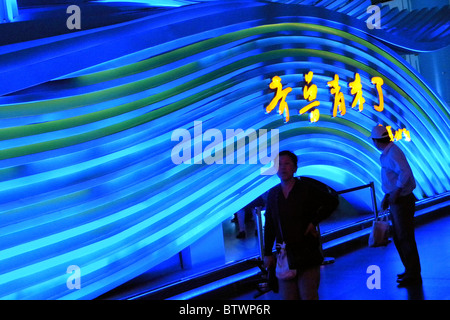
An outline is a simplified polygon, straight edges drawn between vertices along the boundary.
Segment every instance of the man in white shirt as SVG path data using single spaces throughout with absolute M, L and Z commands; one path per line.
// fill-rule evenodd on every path
M 404 154 L 400 148 L 391 141 L 387 129 L 383 126 L 379 125 L 374 127 L 371 134 L 375 147 L 382 152 L 380 157 L 381 167 L 382 188 L 385 195 L 381 203 L 382 209 L 386 210 L 389 206 L 391 214 L 391 219 L 393 227 L 393 240 L 405 268 L 405 272 L 397 275 L 399 286 L 406 286 L 420 284 L 422 283 L 420 261 L 417 249 L 414 232 L 415 197 L 412 193 L 416 186 L 415 180 L 412 171 Z

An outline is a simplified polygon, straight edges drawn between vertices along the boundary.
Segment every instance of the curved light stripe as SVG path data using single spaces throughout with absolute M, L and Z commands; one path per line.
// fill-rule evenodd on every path
M 26 154 L 26 152 L 41 152 L 50 149 L 58 148 L 62 145 L 66 146 L 77 142 L 95 139 L 99 137 L 109 135 L 117 131 L 121 131 L 130 127 L 125 125 L 131 121 L 133 125 L 150 121 L 174 111 L 178 108 L 182 108 L 187 105 L 179 102 L 174 104 L 164 107 L 145 115 L 136 117 L 105 128 L 94 130 L 93 132 L 85 133 L 67 138 L 60 138 L 54 142 L 50 141 L 41 143 L 28 145 L 25 151 L 20 147 L 0 151 L 0 158 L 3 158 L 2 154 L 7 154 L 11 157 L 15 157 Z M 379 72 L 362 64 L 344 56 L 317 50 L 303 49 L 284 49 L 262 54 L 246 58 L 230 65 L 228 70 L 223 70 L 219 69 L 217 73 L 207 75 L 211 80 L 220 75 L 271 59 L 279 58 L 283 56 L 303 57 L 304 56 L 315 56 L 340 61 L 365 71 L 374 76 L 383 76 Z M 42 131 L 59 130 L 68 126 L 78 126 L 81 124 L 74 117 L 69 119 L 61 120 L 35 125 L 24 127 L 17 127 L 15 132 L 11 128 L 2 130 L 7 130 L 7 134 L 0 134 L 5 139 L 13 137 L 15 133 L 22 136 L 35 134 L 41 132 L 40 127 L 48 127 Z M 134 108 L 150 104 L 156 101 L 161 101 L 169 97 L 165 94 L 161 98 L 153 96 L 150 98 L 146 98 L 121 106 L 92 114 L 88 116 L 83 116 L 82 123 L 98 121 L 99 118 L 112 117 L 127 111 L 128 107 Z M 401 89 L 394 83 L 387 78 L 386 84 L 393 88 L 409 101 L 423 117 L 427 120 L 428 124 L 436 128 L 434 123 L 422 109 Z M 186 85 L 177 86 L 172 91 L 184 91 L 190 88 L 194 88 L 198 86 L 200 81 L 197 79 Z M 192 100 L 187 100 L 187 103 L 192 103 Z M 215 92 L 211 87 L 210 92 Z M 225 89 L 221 85 L 219 89 Z M 118 109 L 117 113 L 114 109 Z

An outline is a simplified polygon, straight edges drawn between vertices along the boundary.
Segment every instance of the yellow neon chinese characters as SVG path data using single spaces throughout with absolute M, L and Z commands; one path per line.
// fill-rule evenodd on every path
M 349 87 L 351 88 L 351 94 L 355 96 L 351 106 L 353 109 L 358 103 L 359 107 L 359 111 L 362 112 L 364 106 L 365 100 L 362 95 L 362 86 L 360 77 L 359 73 L 355 73 L 355 79 L 354 81 L 349 83 Z
M 381 87 L 384 83 L 383 79 L 380 77 L 373 77 L 371 80 L 372 83 L 376 85 L 376 88 L 378 93 L 379 101 L 379 105 L 374 105 L 375 110 L 379 112 L 383 111 L 384 109 L 384 102 L 383 93 Z
M 406 129 L 405 128 L 396 130 L 394 134 L 391 126 L 386 126 L 386 128 L 387 130 L 391 141 L 398 141 L 402 139 L 404 135 L 406 141 L 411 141 L 411 139 L 410 132 Z
M 306 106 L 302 107 L 299 111 L 300 115 L 310 111 L 310 122 L 314 123 L 318 121 L 320 117 L 320 113 L 317 107 L 322 103 L 317 101 L 318 89 L 316 85 L 312 83 L 314 73 L 310 71 L 303 76 L 306 83 L 303 89 L 303 98 L 308 102 Z M 274 76 L 271 80 L 269 87 L 276 92 L 273 98 L 266 108 L 266 112 L 269 113 L 279 104 L 279 108 L 278 113 L 285 116 L 285 122 L 289 122 L 290 118 L 288 103 L 286 101 L 287 96 L 292 90 L 291 86 L 283 88 L 280 76 Z M 338 112 L 343 117 L 346 113 L 345 97 L 339 85 L 339 77 L 336 73 L 332 80 L 326 83 L 330 89 L 330 93 L 334 95 L 333 104 L 332 117 L 336 117 Z M 359 73 L 355 73 L 354 81 L 348 83 L 348 87 L 351 88 L 350 94 L 354 96 L 351 107 L 354 108 L 358 105 L 359 112 L 362 112 L 366 101 L 363 96 L 361 77 Z M 379 112 L 384 111 L 384 100 L 382 87 L 385 81 L 380 77 L 372 77 L 371 82 L 376 88 L 379 104 L 374 104 L 374 109 Z M 392 141 L 398 141 L 404 137 L 407 142 L 411 140 L 409 131 L 405 129 L 400 129 L 394 132 L 389 126 L 388 131 Z
M 313 77 L 313 73 L 314 72 L 310 71 L 304 77 L 306 82 L 308 85 L 305 85 L 303 89 L 303 98 L 306 100 L 312 102 L 307 105 L 301 109 L 299 111 L 300 114 L 304 114 L 306 112 L 311 110 L 310 117 L 310 122 L 314 123 L 318 121 L 320 117 L 320 113 L 318 109 L 314 109 L 321 104 L 320 103 L 319 101 L 312 101 L 316 99 L 317 95 L 317 86 L 314 84 L 307 86 L 311 83 Z
M 289 110 L 287 102 L 285 101 L 288 93 L 292 91 L 292 87 L 287 87 L 284 89 L 282 88 L 281 79 L 280 77 L 276 76 L 274 77 L 273 77 L 271 82 L 269 86 L 271 90 L 272 89 L 276 89 L 276 92 L 274 97 L 270 103 L 266 108 L 266 112 L 269 113 L 273 110 L 278 103 L 279 101 L 279 113 L 280 115 L 284 113 L 285 115 L 285 121 L 289 123 Z
M 334 80 L 327 82 L 328 86 L 331 87 L 330 92 L 334 95 L 333 112 L 333 117 L 336 117 L 337 113 L 337 109 L 338 110 L 342 116 L 346 114 L 346 108 L 345 104 L 344 95 L 340 90 L 341 88 L 338 83 L 339 83 L 339 76 L 335 74 L 334 79 Z

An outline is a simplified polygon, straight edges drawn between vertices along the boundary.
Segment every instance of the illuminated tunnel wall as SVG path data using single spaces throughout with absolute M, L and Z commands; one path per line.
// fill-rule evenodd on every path
M 402 58 L 362 27 L 355 27 L 322 9 L 251 1 L 221 3 L 209 2 L 173 9 L 128 23 L 1 47 L 0 146 L 0 297 L 4 299 L 86 299 L 93 298 L 133 278 L 187 247 L 257 196 L 278 183 L 276 176 L 261 175 L 262 164 L 185 164 L 175 165 L 171 158 L 172 149 L 180 142 L 170 140 L 175 129 L 186 128 L 194 140 L 194 121 L 201 121 L 203 132 L 214 127 L 225 135 L 226 129 L 279 129 L 279 148 L 293 150 L 300 158 L 300 174 L 314 177 L 339 190 L 374 181 L 380 198 L 379 155 L 368 138 L 371 128 L 378 123 L 409 130 L 412 140 L 395 142 L 405 151 L 417 180 L 416 195 L 420 200 L 450 191 L 450 125 L 449 108 Z M 267 115 L 265 108 L 275 95 L 268 85 L 276 74 L 294 90 L 287 97 L 290 113 L 289 123 L 275 109 Z M 308 102 L 303 99 L 304 76 L 309 70 L 314 72 L 312 83 L 317 84 L 320 115 L 319 122 L 311 123 L 307 114 L 299 115 L 299 110 Z M 332 118 L 333 97 L 327 84 L 336 73 L 339 77 L 348 112 Z M 365 104 L 362 112 L 350 107 L 353 97 L 347 84 L 354 80 L 355 72 L 360 74 Z M 81 290 L 67 289 L 67 268 L 72 265 L 81 267 Z M 372 108 L 380 99 L 371 77 L 382 77 L 385 108 L 381 113 Z

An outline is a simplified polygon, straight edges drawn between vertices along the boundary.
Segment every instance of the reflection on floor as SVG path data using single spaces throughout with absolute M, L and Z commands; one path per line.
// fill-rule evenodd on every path
M 365 247 L 336 258 L 335 263 L 321 267 L 321 280 L 319 292 L 320 299 L 325 300 L 426 300 L 450 300 L 450 276 L 449 272 L 450 264 L 450 217 L 449 215 L 416 228 L 416 240 L 421 261 L 423 282 L 422 286 L 406 288 L 398 288 L 396 282 L 396 274 L 404 271 L 393 242 L 385 247 L 372 248 Z M 370 265 L 376 265 L 380 267 L 381 289 L 368 289 L 367 282 L 372 273 L 366 271 Z M 222 297 L 226 299 L 234 299 L 238 300 L 245 299 L 253 300 L 256 290 L 239 294 L 233 297 Z M 259 300 L 278 300 L 280 295 L 269 292 L 257 298 Z

